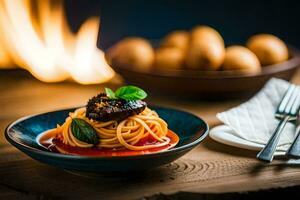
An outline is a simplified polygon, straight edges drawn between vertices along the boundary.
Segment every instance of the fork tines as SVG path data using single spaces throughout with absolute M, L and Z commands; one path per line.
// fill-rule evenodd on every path
M 278 108 L 276 113 L 277 117 L 282 117 L 288 115 L 292 117 L 296 117 L 298 113 L 300 104 L 300 89 L 299 87 L 295 85 L 291 85 L 288 89 L 283 98 Z

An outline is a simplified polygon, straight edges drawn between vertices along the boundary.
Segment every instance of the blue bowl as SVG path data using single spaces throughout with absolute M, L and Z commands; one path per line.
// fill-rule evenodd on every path
M 161 118 L 163 118 L 168 124 L 169 128 L 180 136 L 180 142 L 173 148 L 169 150 L 156 153 L 136 156 L 112 157 L 102 157 L 82 156 L 66 155 L 49 151 L 38 144 L 36 139 L 39 134 L 49 129 L 55 128 L 57 124 L 62 124 L 68 115 L 68 113 L 74 111 L 76 108 L 61 110 L 35 115 L 24 117 L 14 122 L 7 127 L 5 133 L 6 139 L 17 148 L 29 156 L 39 161 L 62 169 L 80 172 L 96 173 L 109 172 L 122 172 L 147 170 L 169 163 L 182 156 L 196 146 L 207 136 L 209 128 L 207 124 L 201 119 L 193 114 L 178 110 L 153 106 L 151 108 L 157 111 Z

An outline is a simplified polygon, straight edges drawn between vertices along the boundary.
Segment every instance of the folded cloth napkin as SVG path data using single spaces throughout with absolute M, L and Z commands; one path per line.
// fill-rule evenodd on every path
M 269 81 L 266 84 L 257 95 L 256 95 L 248 101 L 236 107 L 224 112 L 217 114 L 217 118 L 233 130 L 232 134 L 243 139 L 260 144 L 266 144 L 269 139 L 274 131 L 279 122 L 279 120 L 275 118 L 275 114 L 277 107 L 280 103 L 284 95 L 290 84 L 289 82 L 279 79 L 274 78 Z M 279 140 L 277 150 L 281 150 L 283 151 L 287 150 L 289 146 L 292 142 L 295 136 L 295 127 L 294 123 L 287 123 L 287 124 Z

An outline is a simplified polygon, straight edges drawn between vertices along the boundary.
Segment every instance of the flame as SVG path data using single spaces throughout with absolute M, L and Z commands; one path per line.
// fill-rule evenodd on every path
M 56 82 L 65 80 L 71 78 L 79 83 L 84 84 L 100 83 L 108 81 L 114 76 L 114 72 L 107 63 L 104 56 L 104 52 L 97 48 L 96 45 L 100 23 L 100 19 L 97 17 L 90 18 L 84 22 L 76 34 L 71 31 L 66 20 L 63 7 L 63 1 L 56 1 L 44 0 L 35 1 L 29 0 L 0 0 L 0 68 L 8 68 L 16 65 L 27 70 L 39 80 L 47 82 Z

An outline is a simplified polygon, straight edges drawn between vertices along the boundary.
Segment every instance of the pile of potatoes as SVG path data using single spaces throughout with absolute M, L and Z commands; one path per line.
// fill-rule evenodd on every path
M 269 34 L 260 34 L 252 36 L 246 43 L 246 47 L 238 45 L 229 46 L 225 48 L 224 41 L 221 35 L 213 28 L 206 26 L 198 26 L 189 31 L 175 31 L 170 33 L 163 38 L 158 48 L 154 49 L 149 41 L 143 38 L 135 37 L 131 37 L 123 39 L 108 50 L 107 55 L 107 59 L 112 66 L 124 66 L 141 70 L 146 71 L 158 69 L 175 70 L 223 70 L 236 71 L 248 73 L 258 73 L 263 66 L 276 64 L 287 60 L 289 56 L 288 49 L 285 43 L 276 36 Z

